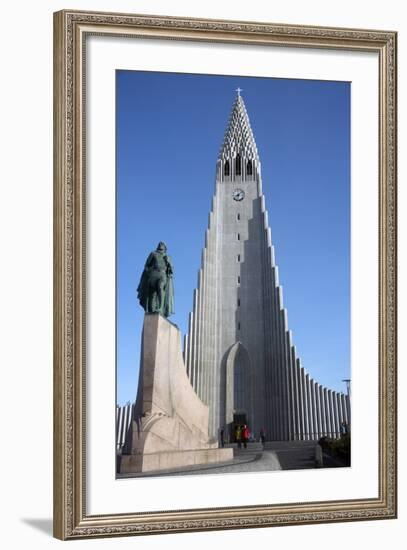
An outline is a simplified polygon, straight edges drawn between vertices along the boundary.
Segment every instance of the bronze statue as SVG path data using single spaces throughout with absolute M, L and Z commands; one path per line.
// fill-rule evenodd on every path
M 139 301 L 146 313 L 159 313 L 166 318 L 174 313 L 173 304 L 174 300 L 173 283 L 172 284 L 173 269 L 170 257 L 167 254 L 167 248 L 164 242 L 160 242 L 155 251 L 151 252 L 147 259 L 137 290 Z

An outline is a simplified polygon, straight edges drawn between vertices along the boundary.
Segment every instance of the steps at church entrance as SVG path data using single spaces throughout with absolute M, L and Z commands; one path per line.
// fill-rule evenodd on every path
M 275 441 L 273 442 L 266 442 L 265 448 L 274 452 L 277 456 L 282 470 L 307 469 L 321 467 L 322 452 L 320 447 L 316 441 Z
M 242 444 L 240 448 L 238 447 L 237 443 L 236 443 L 225 445 L 225 447 L 232 447 L 234 450 L 234 456 L 241 453 L 262 453 L 263 451 L 263 447 L 261 443 L 257 442 L 249 442 L 248 441 L 246 449 Z

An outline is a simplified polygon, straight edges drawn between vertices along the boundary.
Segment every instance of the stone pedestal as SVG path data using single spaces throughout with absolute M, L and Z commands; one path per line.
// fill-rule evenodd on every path
M 122 455 L 118 457 L 118 473 L 124 473 L 153 471 L 192 465 L 227 461 L 233 459 L 233 449 L 218 449 L 218 442 L 208 437 L 209 409 L 199 398 L 193 389 L 186 373 L 180 346 L 180 333 L 177 327 L 158 314 L 146 314 L 143 329 L 139 385 L 134 417 L 131 422 Z

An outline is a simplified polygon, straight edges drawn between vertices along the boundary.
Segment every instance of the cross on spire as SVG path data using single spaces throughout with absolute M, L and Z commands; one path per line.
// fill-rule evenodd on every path
M 240 92 L 244 90 L 239 87 L 235 90 L 238 94 L 238 96 L 240 96 Z

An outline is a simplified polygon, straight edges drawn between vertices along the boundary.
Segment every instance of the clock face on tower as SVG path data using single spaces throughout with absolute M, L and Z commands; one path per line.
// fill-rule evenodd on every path
M 241 201 L 244 199 L 245 195 L 244 191 L 240 189 L 235 189 L 233 192 L 233 199 L 237 201 Z

